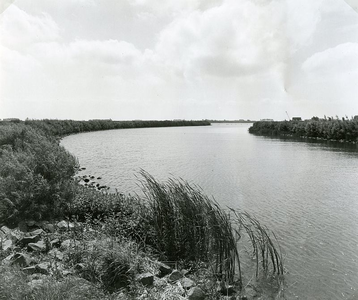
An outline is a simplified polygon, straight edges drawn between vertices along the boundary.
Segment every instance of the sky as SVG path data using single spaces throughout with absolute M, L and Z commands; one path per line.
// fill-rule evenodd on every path
M 92 119 L 132 120 L 137 119 L 244 119 L 257 120 L 265 118 L 280 120 L 295 116 L 305 118 L 329 116 L 350 117 L 358 114 L 358 0 L 124 0 L 0 0 L 0 118 L 61 119 L 87 120 Z

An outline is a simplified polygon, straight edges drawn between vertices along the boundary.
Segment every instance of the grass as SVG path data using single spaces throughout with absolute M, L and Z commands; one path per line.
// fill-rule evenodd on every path
M 283 262 L 275 237 L 271 237 L 266 227 L 261 225 L 258 220 L 247 213 L 242 213 L 231 209 L 225 211 L 213 200 L 204 195 L 198 187 L 193 186 L 182 180 L 169 180 L 165 183 L 160 183 L 143 170 L 141 174 L 144 179 L 142 183 L 145 197 L 150 207 L 147 214 L 147 223 L 151 225 L 154 232 L 154 245 L 164 258 L 173 261 L 202 261 L 211 263 L 212 272 L 216 275 L 217 279 L 231 284 L 235 281 L 238 286 L 242 287 L 242 279 L 240 246 L 243 241 L 242 237 L 246 235 L 251 244 L 256 263 L 255 270 L 258 277 L 260 269 L 266 274 L 270 273 L 277 275 L 283 275 Z
M 0 267 L 0 299 L 109 299 L 136 299 L 142 295 L 142 299 L 179 299 L 181 287 L 163 282 L 163 286 L 145 287 L 135 282 L 136 275 L 146 272 L 154 274 L 158 271 L 158 261 L 171 261 L 181 268 L 189 269 L 196 282 L 209 295 L 208 299 L 219 299 L 216 282 L 221 282 L 221 286 L 234 285 L 238 291 L 243 290 L 246 286 L 259 283 L 252 278 L 267 277 L 276 278 L 276 287 L 283 274 L 283 264 L 281 254 L 275 236 L 264 226 L 250 214 L 229 209 L 225 211 L 214 201 L 202 193 L 201 189 L 182 180 L 170 179 L 166 182 L 159 182 L 146 172 L 141 171 L 141 183 L 144 195 L 128 196 L 117 194 L 108 194 L 78 187 L 75 200 L 68 209 L 69 221 L 76 221 L 78 225 L 75 230 L 54 233 L 53 237 L 57 237 L 62 241 L 69 239 L 73 242 L 67 250 L 62 250 L 65 258 L 58 264 L 67 270 L 74 270 L 73 277 L 63 277 L 55 262 L 51 274 L 35 289 L 25 283 L 30 280 L 28 276 L 16 268 Z M 252 256 L 255 264 L 251 274 L 247 273 L 247 260 L 252 261 Z

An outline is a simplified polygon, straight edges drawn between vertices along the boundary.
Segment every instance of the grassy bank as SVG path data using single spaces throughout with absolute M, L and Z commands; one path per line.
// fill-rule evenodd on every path
M 256 122 L 249 128 L 249 132 L 253 134 L 276 136 L 287 136 L 319 139 L 335 141 L 343 141 L 356 143 L 358 140 L 358 118 L 348 118 L 348 117 L 340 119 L 338 117 L 334 118 L 333 117 L 321 119 L 314 117 L 310 120 L 298 121 L 262 121 Z
M 230 210 L 226 211 L 196 188 L 181 180 L 171 179 L 164 183 L 158 182 L 146 172 L 140 173 L 144 196 L 133 196 L 95 191 L 78 185 L 74 177 L 79 168 L 78 161 L 57 142 L 58 135 L 69 134 L 72 121 L 28 121 L 17 123 L 2 123 L 0 127 L 0 231 L 2 265 L 0 269 L 0 294 L 7 299 L 138 299 L 177 299 L 190 298 L 190 293 L 197 288 L 210 299 L 217 299 L 234 291 L 238 298 L 244 295 L 249 288 L 254 289 L 258 298 L 264 291 L 253 281 L 265 278 L 271 280 L 276 290 L 283 274 L 283 262 L 275 240 L 266 228 L 248 214 Z M 173 279 L 173 273 L 161 276 L 160 271 L 163 267 L 160 262 L 164 262 L 181 271 L 179 277 Z M 137 277 L 149 273 L 154 278 L 150 285 Z M 186 291 L 184 279 L 191 279 L 195 284 Z M 252 267 L 249 277 L 247 267 Z M 48 298 L 54 294 L 58 298 Z

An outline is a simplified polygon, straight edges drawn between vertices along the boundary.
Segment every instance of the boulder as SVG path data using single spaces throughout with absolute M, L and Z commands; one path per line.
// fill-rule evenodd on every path
M 22 269 L 22 271 L 29 275 L 31 275 L 37 273 L 37 269 L 36 266 L 28 266 L 30 267 L 26 267 Z
M 177 281 L 184 277 L 182 273 L 181 272 L 177 270 L 173 270 L 171 274 L 169 275 L 169 279 L 172 283 L 173 282 Z
M 159 273 L 158 277 L 160 277 L 160 278 L 165 276 L 169 274 L 173 271 L 172 268 L 167 265 L 163 263 L 160 263 L 159 266 Z
M 76 240 L 68 239 L 64 241 L 61 244 L 60 248 L 64 250 L 66 250 L 70 248 L 73 248 L 80 245 L 80 242 Z
M 2 226 L 0 229 L 1 232 L 2 230 L 3 234 L 8 235 L 10 234 L 12 230 L 6 226 Z
M 28 250 L 31 251 L 43 252 L 46 251 L 46 245 L 44 241 L 42 240 L 39 241 L 35 243 L 29 243 L 27 246 Z
M 63 254 L 62 252 L 57 249 L 53 249 L 49 251 L 48 254 L 50 257 L 58 260 L 63 260 L 64 255 Z
M 49 274 L 49 270 L 51 266 L 52 265 L 48 262 L 44 262 L 40 263 L 35 266 L 36 268 L 37 273 L 46 274 L 46 275 Z
M 196 285 L 194 281 L 188 278 L 185 277 L 181 279 L 180 278 L 180 282 L 183 288 L 187 290 L 190 289 Z
M 188 295 L 188 299 L 191 300 L 204 300 L 206 297 L 205 293 L 198 287 L 193 287 L 189 290 Z
M 150 273 L 143 273 L 145 274 L 140 274 L 136 276 L 136 280 L 145 286 L 147 286 L 148 287 L 153 285 L 154 279 L 154 275 Z
M 13 247 L 13 243 L 12 240 L 6 240 L 2 242 L 2 250 L 5 251 Z
M 57 238 L 55 239 L 50 241 L 50 246 L 53 247 L 60 247 L 61 243 L 59 239 Z
M 42 228 L 46 231 L 52 233 L 54 233 L 56 230 L 55 226 L 53 224 L 47 223 L 49 224 L 43 224 Z
M 10 265 L 18 265 L 22 267 L 27 267 L 31 265 L 34 261 L 29 255 L 22 253 L 16 253 L 9 256 L 8 257 L 4 259 L 10 261 Z
M 73 230 L 75 226 L 74 225 L 72 222 L 68 222 L 64 220 L 61 221 L 57 223 L 57 227 L 61 230 Z
M 28 235 L 33 236 L 39 236 L 44 233 L 44 230 L 42 229 L 36 229 L 28 233 Z

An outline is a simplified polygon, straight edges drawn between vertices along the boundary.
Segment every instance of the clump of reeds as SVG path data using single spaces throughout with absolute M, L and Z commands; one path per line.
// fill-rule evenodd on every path
M 243 234 L 247 234 L 250 240 L 256 260 L 256 276 L 258 276 L 260 265 L 265 272 L 271 270 L 278 275 L 283 274 L 283 265 L 280 252 L 270 236 L 267 229 L 254 218 L 247 213 L 241 213 L 231 209 L 225 211 L 213 200 L 204 195 L 198 187 L 189 184 L 182 180 L 169 179 L 166 183 L 160 183 L 144 171 L 140 171 L 144 179 L 142 182 L 144 195 L 149 204 L 149 209 L 146 216 L 153 232 L 153 246 L 169 260 L 174 261 L 180 261 L 184 260 L 209 262 L 213 267 L 213 272 L 218 279 L 229 283 L 234 281 L 234 276 L 238 277 L 238 283 L 242 286 L 242 279 L 239 246 L 239 242 Z

